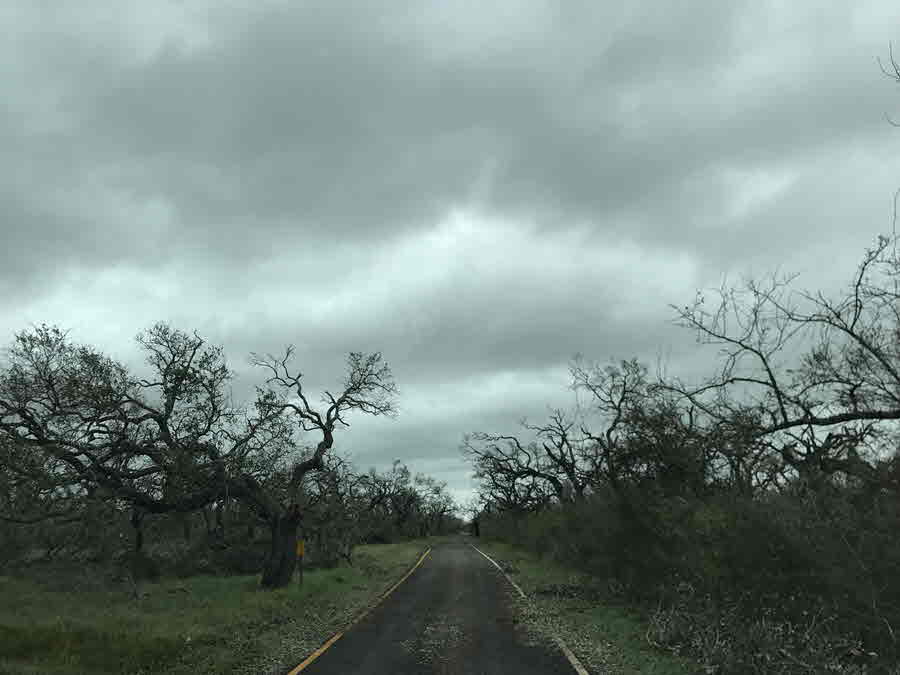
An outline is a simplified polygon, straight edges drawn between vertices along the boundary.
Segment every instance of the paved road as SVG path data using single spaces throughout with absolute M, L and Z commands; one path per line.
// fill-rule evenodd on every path
M 304 669 L 303 675 L 422 675 L 427 674 L 502 675 L 573 674 L 574 670 L 556 646 L 535 644 L 515 621 L 509 585 L 498 569 L 462 540 L 436 545 L 418 569 L 376 608 L 355 625 L 316 660 Z

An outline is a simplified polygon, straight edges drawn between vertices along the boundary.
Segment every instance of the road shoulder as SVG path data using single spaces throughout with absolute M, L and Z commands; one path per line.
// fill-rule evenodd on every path
M 343 590 L 339 596 L 332 596 L 325 602 L 319 601 L 308 606 L 299 605 L 294 609 L 295 615 L 278 630 L 264 636 L 264 656 L 235 671 L 237 675 L 283 675 L 291 671 L 338 633 L 345 631 L 364 615 L 379 605 L 384 598 L 421 558 L 430 547 L 428 542 L 424 539 L 394 544 L 361 545 L 355 549 L 355 567 L 346 569 L 348 573 L 359 573 L 356 584 Z

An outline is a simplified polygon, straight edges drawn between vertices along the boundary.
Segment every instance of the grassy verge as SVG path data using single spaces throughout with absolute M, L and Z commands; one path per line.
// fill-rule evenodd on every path
M 428 542 L 418 541 L 357 547 L 354 567 L 307 571 L 301 588 L 296 582 L 288 588 L 275 591 L 259 591 L 257 576 L 199 577 L 141 585 L 138 600 L 129 589 L 80 589 L 0 576 L 0 674 L 27 674 L 173 673 L 198 675 L 202 673 L 284 673 L 373 602 L 413 564 Z
M 561 637 L 588 669 L 594 674 L 627 675 L 693 675 L 702 671 L 697 664 L 651 646 L 645 638 L 647 626 L 643 616 L 635 610 L 611 601 L 613 594 L 601 586 L 599 581 L 581 573 L 545 560 L 535 555 L 500 542 L 475 540 L 476 546 L 497 561 L 529 597 L 517 603 L 523 618 L 531 630 L 545 637 Z

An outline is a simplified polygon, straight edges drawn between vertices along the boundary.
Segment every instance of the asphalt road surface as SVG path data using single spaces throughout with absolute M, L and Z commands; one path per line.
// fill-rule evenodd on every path
M 514 674 L 520 675 L 557 674 L 573 675 L 574 670 L 555 644 L 539 644 L 515 621 L 509 584 L 499 571 L 461 537 L 460 541 L 436 545 L 419 567 L 376 608 L 348 630 L 342 637 L 303 670 L 302 675 L 413 675 L 426 674 L 493 675 Z

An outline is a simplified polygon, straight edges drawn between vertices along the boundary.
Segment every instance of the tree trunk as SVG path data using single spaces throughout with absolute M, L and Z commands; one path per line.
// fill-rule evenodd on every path
M 143 549 L 144 538 L 143 533 L 143 521 L 144 513 L 133 507 L 131 517 L 131 523 L 134 529 L 134 553 L 141 553 Z
M 224 503 L 221 501 L 217 503 L 215 511 L 216 528 L 217 536 L 224 539 L 225 531 L 225 524 L 224 511 L 225 507 Z
M 191 538 L 191 521 L 189 513 L 184 513 L 180 515 L 182 527 L 182 532 L 185 543 L 189 543 Z
M 223 516 L 223 505 L 221 501 L 216 504 L 214 512 L 215 520 L 209 539 L 212 546 L 222 549 L 226 547 L 225 538 L 225 526 Z
M 286 514 L 274 515 L 270 521 L 271 540 L 270 551 L 265 564 L 261 581 L 262 588 L 281 588 L 287 586 L 290 582 L 296 566 L 296 544 L 298 536 L 300 517 L 299 507 L 293 505 Z

